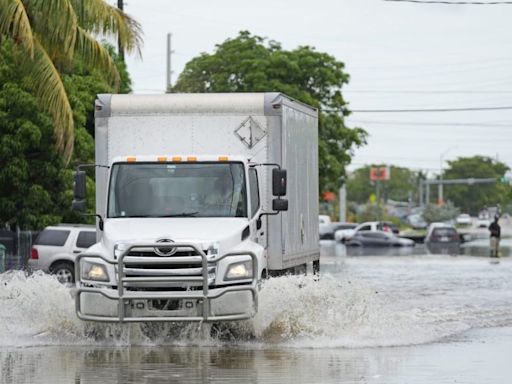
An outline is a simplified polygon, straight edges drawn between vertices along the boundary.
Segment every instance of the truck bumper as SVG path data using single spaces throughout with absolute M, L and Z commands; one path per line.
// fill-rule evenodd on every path
M 85 288 L 77 292 L 76 301 L 76 309 L 78 317 L 83 320 L 106 322 L 137 322 L 160 321 L 207 321 L 205 322 L 240 320 L 251 318 L 255 315 L 257 308 L 257 292 L 250 286 L 236 286 L 237 291 L 231 290 L 233 287 L 210 289 L 208 299 L 201 297 L 194 292 L 125 292 L 123 299 L 119 299 L 117 290 L 105 288 L 101 289 Z M 204 314 L 206 301 L 208 313 Z

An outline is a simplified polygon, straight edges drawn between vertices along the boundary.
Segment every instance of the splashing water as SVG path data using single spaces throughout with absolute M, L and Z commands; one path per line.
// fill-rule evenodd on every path
M 452 270 L 453 260 L 424 260 L 420 266 L 417 260 L 384 260 L 377 264 L 373 261 L 352 259 L 341 274 L 325 275 L 318 281 L 312 276 L 295 276 L 275 278 L 266 281 L 259 295 L 259 310 L 254 319 L 211 327 L 192 323 L 181 325 L 171 324 L 104 324 L 83 322 L 77 319 L 71 290 L 58 283 L 55 278 L 41 273 L 27 276 L 22 272 L 0 273 L 0 346 L 57 345 L 218 345 L 226 342 L 265 347 L 265 345 L 308 348 L 345 348 L 408 345 L 434 341 L 470 328 L 512 324 L 512 308 L 510 301 L 512 290 L 512 279 L 509 279 L 512 263 L 497 271 L 494 266 L 472 261 L 462 263 Z

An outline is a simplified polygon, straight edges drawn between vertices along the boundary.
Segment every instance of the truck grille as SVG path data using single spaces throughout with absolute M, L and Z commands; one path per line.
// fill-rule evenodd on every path
M 129 277 L 202 277 L 203 271 L 201 257 L 192 250 L 179 250 L 171 256 L 161 256 L 157 254 L 152 250 L 146 249 L 141 250 L 133 249 L 124 258 L 124 276 Z M 180 283 L 164 282 L 126 282 L 124 286 L 129 290 L 189 290 L 202 289 L 203 283 L 201 282 Z M 215 279 L 216 267 L 213 265 L 208 265 L 208 285 L 213 284 Z M 155 264 L 150 261 L 158 258 L 159 263 Z M 204 254 L 208 253 L 205 249 Z M 146 257 L 149 261 L 145 261 Z

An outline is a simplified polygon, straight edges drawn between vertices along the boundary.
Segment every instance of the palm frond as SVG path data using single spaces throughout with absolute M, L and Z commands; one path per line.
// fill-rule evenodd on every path
M 116 66 L 111 57 L 107 49 L 82 28 L 78 27 L 77 30 L 77 36 L 76 40 L 75 53 L 80 56 L 85 63 L 91 67 L 94 67 L 104 71 L 108 75 L 107 78 L 110 78 L 112 83 L 116 89 L 119 87 L 120 81 L 120 76 Z
M 85 2 L 82 0 L 70 0 L 74 7 L 80 25 L 88 31 L 104 35 L 115 34 L 126 51 L 130 53 L 136 53 L 141 57 L 141 48 L 143 43 L 142 34 L 142 29 L 139 23 L 122 11 L 103 0 L 89 0 Z
M 54 60 L 58 55 L 60 60 L 72 61 L 73 55 L 73 51 L 75 47 L 76 31 L 78 24 L 78 19 L 70 0 L 25 0 L 32 20 L 32 26 L 34 33 L 40 36 L 40 41 L 50 55 Z
M 55 137 L 58 150 L 62 152 L 66 161 L 69 162 L 73 151 L 74 139 L 74 128 L 73 113 L 61 78 L 50 57 L 36 37 L 34 40 L 34 56 L 33 65 L 30 66 L 34 89 L 36 94 L 40 101 L 41 105 L 51 116 L 53 120 Z
M 34 39 L 31 24 L 22 0 L 0 0 L 0 36 L 9 36 L 18 44 L 24 47 L 28 52 L 31 58 L 33 57 L 34 47 Z

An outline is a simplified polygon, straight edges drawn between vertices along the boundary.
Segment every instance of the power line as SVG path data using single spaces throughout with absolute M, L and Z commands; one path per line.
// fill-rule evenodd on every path
M 512 127 L 512 122 L 509 124 L 483 123 L 475 123 L 453 122 L 425 122 L 403 121 L 388 121 L 370 120 L 366 120 L 350 119 L 350 122 L 354 124 L 368 124 L 391 125 L 400 125 L 409 126 L 413 125 L 420 126 L 437 126 L 444 127 L 448 126 L 473 127 L 487 127 L 508 128 Z
M 424 4 L 431 4 L 454 5 L 512 5 L 512 1 L 492 1 L 488 2 L 476 1 L 452 1 L 430 0 L 384 0 L 382 1 L 395 2 L 404 2 Z
M 488 91 L 480 90 L 382 90 L 360 89 L 355 89 L 353 90 L 347 89 L 342 92 L 349 93 L 353 93 L 376 94 L 512 94 L 512 91 L 506 91 L 492 90 Z
M 512 110 L 512 106 L 498 106 L 496 107 L 474 107 L 452 108 L 443 108 L 409 109 L 353 109 L 349 111 L 356 113 L 413 113 L 446 112 L 479 111 L 502 110 Z M 335 110 L 327 110 L 325 111 L 335 112 Z

